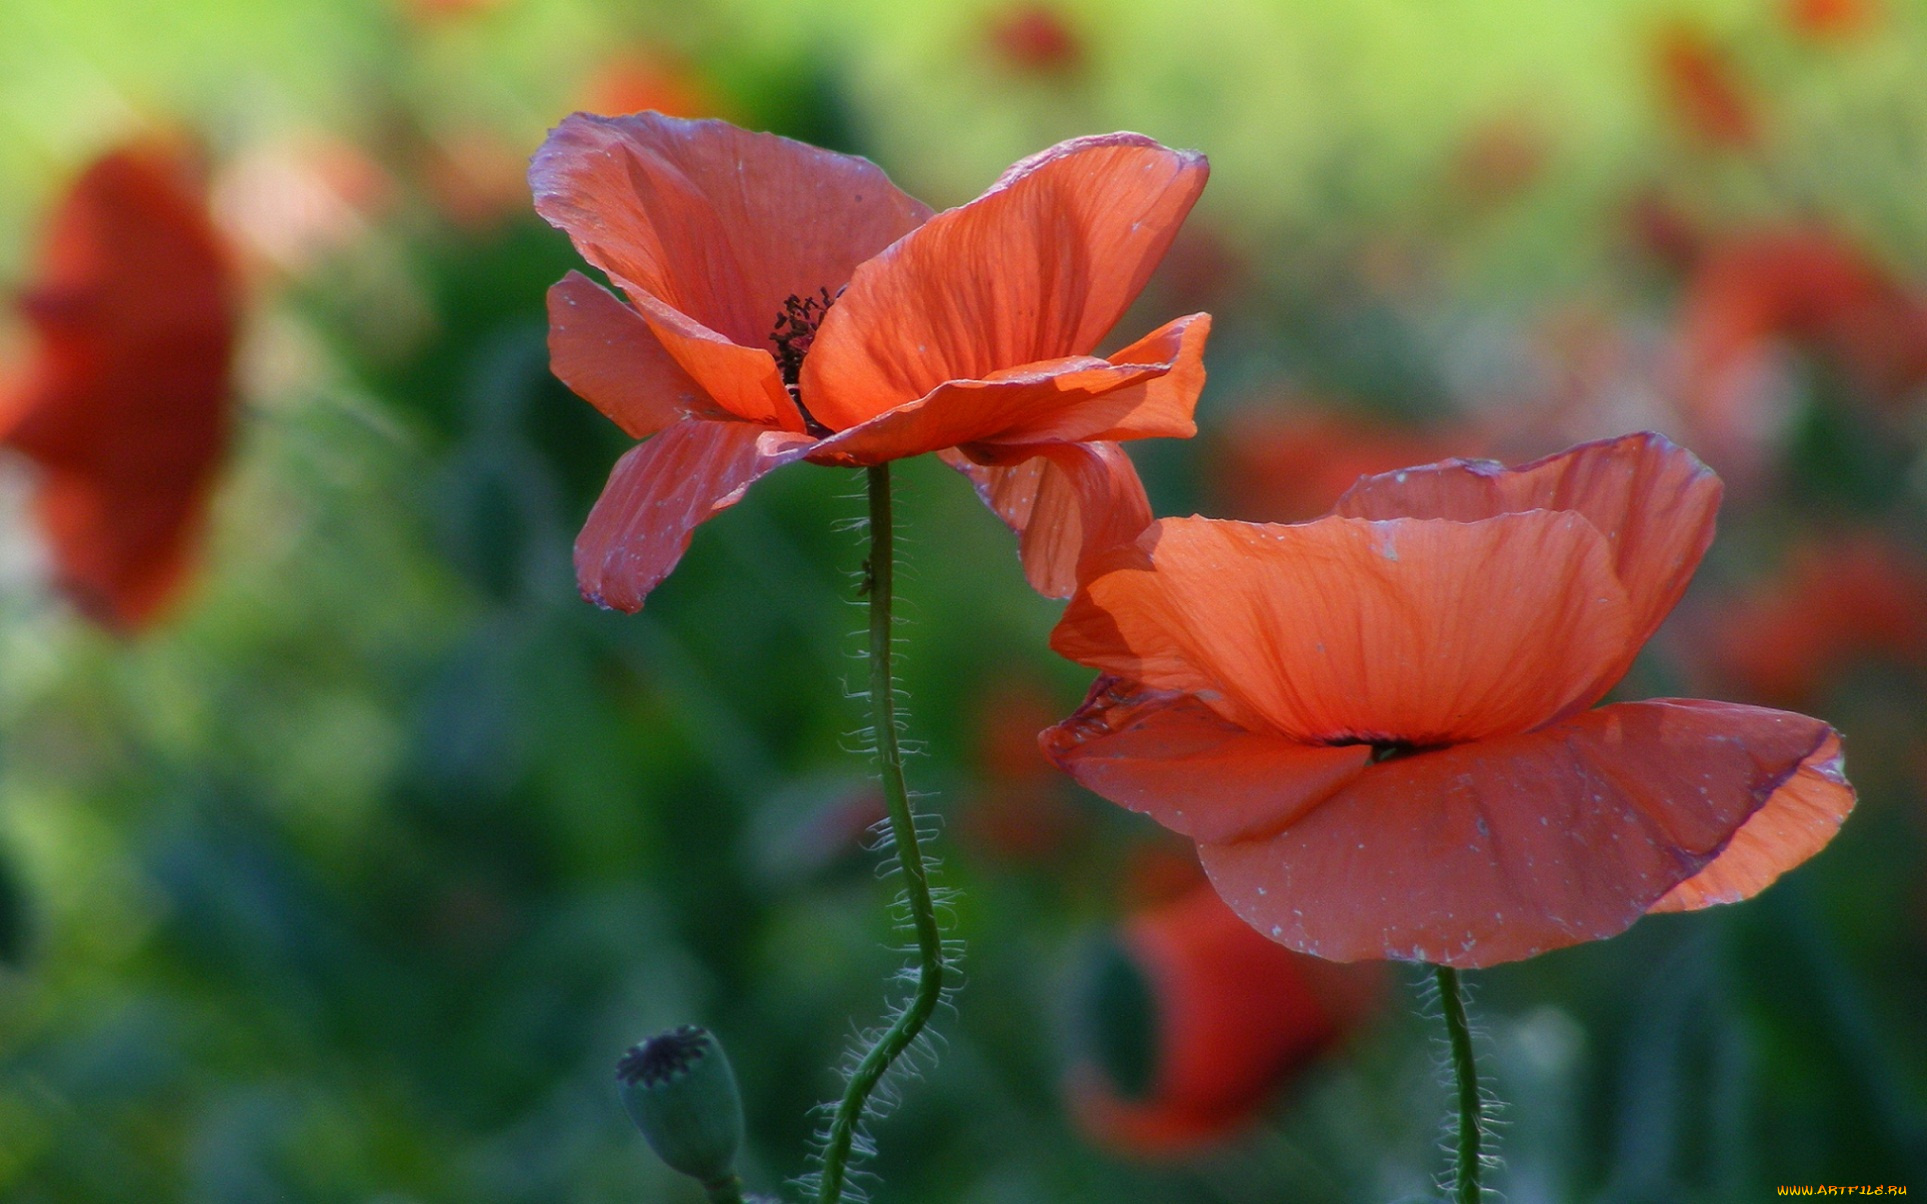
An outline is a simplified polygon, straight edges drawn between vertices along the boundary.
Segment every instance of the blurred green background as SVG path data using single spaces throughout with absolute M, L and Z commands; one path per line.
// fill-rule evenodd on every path
M 716 1029 L 745 1081 L 754 1187 L 793 1176 L 850 1028 L 874 1021 L 897 955 L 863 828 L 878 814 L 846 689 L 856 685 L 859 476 L 831 469 L 785 471 L 709 526 L 640 616 L 601 614 L 575 597 L 568 546 L 625 438 L 547 374 L 543 291 L 578 260 L 526 207 L 525 158 L 565 112 L 666 107 L 872 156 L 907 190 L 941 207 L 970 199 L 1012 161 L 1068 135 L 1128 127 L 1212 157 L 1212 184 L 1121 336 L 1197 308 L 1217 315 L 1198 439 L 1133 448 L 1159 512 L 1289 520 L 1318 514 L 1357 473 L 1458 454 L 1530 458 L 1580 439 L 1654 426 L 1701 452 L 1730 482 L 1720 539 L 1691 595 L 1621 693 L 1702 694 L 1804 708 L 1843 729 L 1861 806 L 1832 847 L 1756 901 L 1475 975 L 1492 1089 L 1509 1103 L 1496 1184 L 1512 1202 L 1756 1201 L 1782 1183 L 1927 1184 L 1927 587 L 1927 393 L 1927 6 L 1917 0 L 1301 1 L 755 5 L 533 0 L 0 0 L 0 286 L 27 279 L 44 213 L 87 160 L 133 136 L 186 132 L 204 147 L 215 214 L 249 266 L 239 435 L 197 579 L 161 628 L 121 641 L 79 621 L 37 576 L 18 464 L 0 482 L 0 1197 L 10 1201 L 597 1202 L 698 1199 L 654 1165 L 615 1102 L 612 1063 L 630 1041 L 688 1019 Z M 1089 679 L 1044 646 L 1058 607 L 1025 588 L 1010 537 L 952 473 L 927 459 L 899 468 L 913 787 L 930 792 L 969 980 L 940 1026 L 943 1056 L 880 1129 L 879 1201 L 1383 1202 L 1428 1188 L 1445 1097 L 1409 976 L 1353 1042 L 1284 1086 L 1258 1126 L 1194 1158 L 1146 1161 L 1091 1145 L 1058 1096 L 1069 1038 L 1061 1004 L 1080 942 L 1130 909 L 1165 834 L 1055 778 L 1009 727 L 1067 714 Z M 1770 249 L 1789 236 L 1825 248 L 1861 286 L 1791 268 Z

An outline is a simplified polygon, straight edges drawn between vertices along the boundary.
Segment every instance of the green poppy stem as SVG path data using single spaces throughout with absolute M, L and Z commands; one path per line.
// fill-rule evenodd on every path
M 865 571 L 864 589 L 869 607 L 869 690 L 877 757 L 892 837 L 903 876 L 904 894 L 916 933 L 918 956 L 916 988 L 906 1006 L 861 1059 L 848 1082 L 829 1129 L 817 1194 L 818 1204 L 836 1204 L 844 1189 L 851 1149 L 869 1097 L 887 1070 L 908 1048 L 930 1019 L 941 997 L 947 966 L 929 880 L 929 869 L 922 850 L 903 773 L 892 662 L 893 524 L 889 466 L 885 464 L 867 468 L 871 548 Z
M 1436 965 L 1434 969 L 1448 1034 L 1449 1049 L 1455 1075 L 1457 1103 L 1457 1137 L 1453 1184 L 1455 1204 L 1480 1204 L 1482 1193 L 1479 1181 L 1481 1168 L 1482 1106 L 1467 1014 L 1457 971 L 1447 965 Z

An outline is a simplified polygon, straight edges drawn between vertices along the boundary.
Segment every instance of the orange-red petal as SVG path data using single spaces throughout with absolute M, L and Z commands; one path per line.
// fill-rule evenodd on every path
M 1451 460 L 1360 479 L 1337 503 L 1333 513 L 1371 519 L 1410 517 L 1474 520 L 1537 509 L 1578 511 L 1607 538 L 1614 568 L 1632 606 L 1632 637 L 1622 652 L 1572 704 L 1573 713 L 1597 701 L 1622 677 L 1643 645 L 1679 601 L 1711 540 L 1722 489 L 1718 477 L 1694 456 L 1657 433 L 1646 432 L 1581 445 L 1511 470 L 1491 461 Z
M 1237 727 L 1189 695 L 1153 689 L 1107 676 L 1100 677 L 1077 712 L 1038 737 L 1047 755 L 1090 791 L 1203 843 L 1220 843 L 1272 832 L 1296 820 L 1364 772 L 1372 754 L 1369 745 L 1329 746 L 1306 744 Z
M 581 254 L 624 288 L 674 357 L 725 407 L 745 419 L 801 429 L 769 352 L 770 338 L 787 299 L 841 289 L 856 266 L 926 220 L 931 210 L 896 188 L 871 162 L 711 120 L 686 120 L 649 113 L 609 118 L 577 113 L 553 130 L 530 164 L 530 182 L 538 213 L 568 234 Z
M 634 613 L 682 556 L 697 525 L 739 501 L 750 484 L 768 472 L 798 458 L 812 441 L 809 437 L 733 421 L 717 422 L 689 419 L 669 427 L 624 455 L 617 463 L 574 546 L 578 585 L 585 599 L 602 606 Z
M 1760 892 L 1788 870 L 1806 861 L 1831 841 L 1855 803 L 1855 792 L 1844 776 L 1844 762 L 1838 734 L 1829 732 L 1825 741 L 1802 761 L 1797 771 L 1749 818 L 1709 866 L 1676 887 L 1651 907 L 1651 911 L 1682 911 L 1745 900 Z M 1704 702 L 1693 704 L 1711 709 L 1756 711 L 1721 703 Z
M 1469 522 L 1416 518 L 1378 522 L 1334 516 L 1300 525 L 1250 524 L 1193 518 L 1160 520 L 1130 547 L 1097 562 L 1052 635 L 1052 647 L 1072 660 L 1146 685 L 1191 693 L 1238 725 L 1311 743 L 1373 742 L 1431 746 L 1526 730 L 1556 717 L 1620 655 L 1630 638 L 1627 599 L 1612 571 L 1607 542 L 1582 515 L 1569 511 L 1532 511 Z
M 985 380 L 998 371 L 1090 354 L 1145 285 L 1204 185 L 1208 167 L 1200 154 L 1170 150 L 1141 135 L 1121 133 L 1066 141 L 1016 165 L 978 200 L 939 215 L 856 270 L 845 293 L 824 321 L 802 372 L 801 394 L 814 415 L 834 430 L 846 429 L 929 394 L 945 382 Z
M 980 498 L 1020 537 L 1019 553 L 1028 583 L 1047 597 L 1068 598 L 1076 589 L 1079 567 L 1098 554 L 1135 540 L 1153 521 L 1148 497 L 1125 450 L 1114 442 L 1051 445 L 1014 464 L 995 466 L 980 464 L 958 451 L 941 453 L 944 460 L 970 478 Z
M 686 417 L 725 419 L 731 416 L 668 354 L 647 323 L 636 311 L 583 275 L 572 271 L 548 291 L 550 365 L 554 375 L 634 438 L 643 439 Z
M 43 471 L 36 506 L 62 590 L 90 617 L 129 631 L 153 620 L 181 580 L 204 521 L 213 479 L 228 445 L 239 293 L 230 258 L 176 152 L 158 147 L 134 147 L 110 153 L 87 168 L 52 217 L 38 278 L 20 302 L 39 339 L 34 355 L 12 396 L 0 400 L 0 438 L 37 462 Z
M 1739 830 L 1836 738 L 1826 725 L 1806 717 L 1758 708 L 1656 700 L 1608 706 L 1532 733 L 1492 739 L 1381 762 L 1292 825 L 1267 838 L 1200 846 L 1201 860 L 1220 894 L 1254 927 L 1291 948 L 1340 961 L 1382 957 L 1479 968 L 1617 934 L 1714 860 Z
M 1036 445 L 1085 441 L 1190 436 L 1197 431 L 1191 415 L 1204 382 L 1202 356 L 1210 325 L 1209 315 L 1195 314 L 1172 322 L 1108 360 L 1079 356 L 998 371 L 986 379 L 947 382 L 926 395 L 826 438 L 811 455 L 812 461 L 848 466 L 868 465 L 964 444 L 1015 446 L 1025 455 Z

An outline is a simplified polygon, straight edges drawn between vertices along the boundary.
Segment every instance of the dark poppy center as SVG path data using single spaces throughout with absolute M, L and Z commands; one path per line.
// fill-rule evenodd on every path
M 770 338 L 775 348 L 775 359 L 785 385 L 811 433 L 821 436 L 831 432 L 811 416 L 801 400 L 799 383 L 801 367 L 819 328 L 836 298 L 827 288 L 820 288 L 815 296 L 789 295 L 776 319 Z
M 1409 757 L 1444 745 L 1426 745 L 1405 741 L 1356 737 L 1349 737 L 1325 741 L 1329 746 L 1338 747 L 1369 745 L 1372 751 L 1368 763 L 1373 764 Z
M 698 1026 L 686 1025 L 658 1035 L 628 1051 L 617 1063 L 617 1077 L 623 1083 L 647 1088 L 683 1074 L 697 1061 L 707 1055 L 707 1031 Z

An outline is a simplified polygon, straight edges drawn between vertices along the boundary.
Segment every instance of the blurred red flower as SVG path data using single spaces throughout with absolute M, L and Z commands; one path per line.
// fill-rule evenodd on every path
M 1785 12 L 1790 27 L 1798 33 L 1815 38 L 1828 38 L 1856 33 L 1870 26 L 1879 16 L 1879 7 L 1875 0 L 1787 0 Z
M 1081 40 L 1061 13 L 1043 4 L 1023 3 L 997 14 L 990 25 L 989 40 L 998 57 L 1009 66 L 1020 71 L 1042 75 L 1065 74 L 1075 71 L 1084 62 L 1084 48 Z
M 1055 857 L 1084 825 L 1086 816 L 1066 795 L 1064 779 L 1039 750 L 1035 734 L 1054 720 L 1057 709 L 1050 693 L 1041 683 L 1023 677 L 997 681 L 977 699 L 975 752 L 978 786 L 967 794 L 961 816 L 964 836 L 969 842 L 1004 860 L 1037 861 Z
M 38 337 L 38 348 L 17 393 L 0 401 L 0 439 L 35 461 L 40 470 L 36 507 L 62 589 L 83 614 L 129 633 L 152 622 L 178 590 L 203 526 L 214 476 L 229 441 L 232 358 L 236 338 L 238 293 L 231 263 L 181 156 L 155 146 L 139 146 L 111 152 L 88 167 L 56 210 L 48 228 L 37 281 L 19 302 Z
M 1095 560 L 1051 639 L 1059 653 L 1104 672 L 1080 711 L 1043 735 L 1047 752 L 1089 789 L 1194 838 L 1215 888 L 1250 924 L 1292 948 L 1341 961 L 1389 957 L 1477 968 L 1620 932 L 1648 911 L 1687 909 L 1749 897 L 1826 844 L 1853 803 L 1834 730 L 1806 716 L 1718 702 L 1664 699 L 1595 708 L 1678 600 L 1712 536 L 1720 482 L 1690 454 L 1651 433 L 1581 446 L 1515 470 L 1480 461 L 1451 461 L 1360 480 L 1327 517 L 1297 526 L 1167 519 Z
M 1122 1152 L 1148 1156 L 1180 1156 L 1233 1135 L 1259 1118 L 1266 1102 L 1307 1063 L 1352 1031 L 1370 1013 L 1384 984 L 1378 967 L 1342 967 L 1292 952 L 1258 935 L 1205 885 L 1177 899 L 1143 911 L 1127 920 L 1113 937 L 1081 997 L 1072 1025 L 1099 1049 L 1073 1069 L 1065 1084 L 1076 1119 L 1096 1141 Z
M 1016 164 L 977 201 L 934 216 L 866 161 L 714 121 L 687 121 L 649 113 L 611 119 L 577 113 L 552 132 L 530 167 L 537 209 L 623 290 L 627 303 L 575 272 L 550 290 L 552 370 L 642 444 L 621 459 L 576 544 L 577 578 L 586 599 L 633 612 L 682 555 L 695 525 L 736 502 L 755 479 L 792 460 L 858 467 L 934 451 L 972 478 L 981 496 L 1022 538 L 1022 561 L 1033 586 L 1068 596 L 1082 554 L 1133 537 L 1151 518 L 1140 482 L 1116 440 L 1192 434 L 1209 315 L 1176 319 L 1106 359 L 1090 354 L 1142 288 L 1206 181 L 1205 159 L 1129 133 L 1072 139 Z
M 1222 436 L 1213 440 L 1217 464 L 1211 478 L 1218 502 L 1232 512 L 1262 522 L 1295 522 L 1328 512 L 1333 502 L 1361 477 L 1437 458 L 1443 454 L 1442 438 L 1434 434 L 1354 414 L 1330 410 L 1311 410 L 1288 398 L 1275 406 L 1243 410 L 1224 424 Z
M 1772 434 L 1768 400 L 1775 390 L 1776 354 L 1788 343 L 1804 346 L 1836 363 L 1854 386 L 1874 402 L 1891 405 L 1927 383 L 1927 296 L 1904 287 L 1870 257 L 1844 238 L 1822 230 L 1806 229 L 1757 233 L 1713 246 L 1699 258 L 1688 281 L 1680 324 L 1685 394 L 1693 423 L 1715 449 L 1756 446 Z
M 714 116 L 718 107 L 703 76 L 681 58 L 665 51 L 638 47 L 617 54 L 602 64 L 585 89 L 584 106 L 594 112 L 633 113 L 652 110 L 667 116 L 686 117 Z
M 1675 23 L 1660 31 L 1653 54 L 1666 104 L 1687 131 L 1708 144 L 1741 149 L 1752 147 L 1760 137 L 1760 120 L 1755 101 L 1726 50 L 1704 30 L 1692 24 Z
M 1875 659 L 1927 671 L 1927 563 L 1880 532 L 1864 531 L 1811 538 L 1794 549 L 1780 572 L 1740 598 L 1727 602 L 1701 642 L 1718 677 L 1759 698 L 1785 706 L 1814 701 L 1849 665 Z

